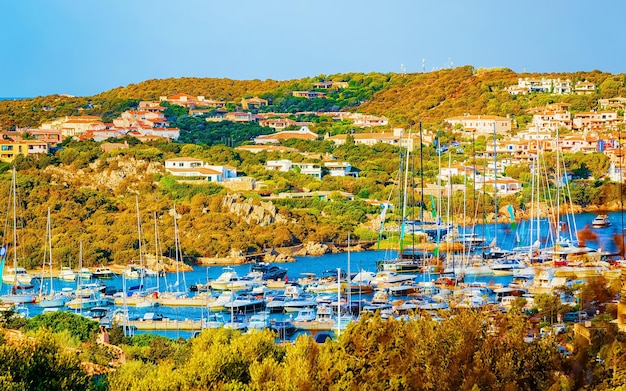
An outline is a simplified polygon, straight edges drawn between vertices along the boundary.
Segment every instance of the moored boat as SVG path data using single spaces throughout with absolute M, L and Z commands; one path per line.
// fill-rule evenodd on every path
M 608 215 L 604 214 L 601 214 L 596 216 L 592 222 L 592 227 L 597 228 L 605 228 L 610 226 L 610 222 L 608 218 Z

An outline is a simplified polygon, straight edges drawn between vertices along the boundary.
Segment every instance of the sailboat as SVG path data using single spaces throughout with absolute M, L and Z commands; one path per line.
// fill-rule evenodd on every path
M 75 295 L 77 296 L 66 304 L 70 309 L 82 311 L 85 310 L 90 310 L 96 307 L 101 307 L 113 304 L 113 300 L 103 294 L 100 286 L 96 284 L 82 284 L 82 278 L 79 278 Z M 82 249 L 82 242 L 81 240 L 79 250 L 79 269 L 82 268 L 82 262 L 83 258 Z
M 127 267 L 122 274 L 125 283 L 129 279 L 140 279 L 139 285 L 128 290 L 133 291 L 132 295 L 128 295 L 125 288 L 122 293 L 122 303 L 126 306 L 131 305 L 140 308 L 146 308 L 160 305 L 157 300 L 158 292 L 155 296 L 156 289 L 145 289 L 144 283 L 147 276 L 157 274 L 154 272 L 148 274 L 147 270 L 150 270 L 144 266 L 143 241 L 141 218 L 139 210 L 138 196 L 136 196 L 136 203 L 137 223 L 138 237 L 139 265 L 132 264 Z M 115 304 L 120 305 L 120 298 L 116 298 Z
M 12 208 L 12 237 L 13 235 L 12 252 L 13 258 L 12 263 L 12 267 L 8 269 L 6 274 L 3 274 L 3 281 L 13 284 L 10 294 L 0 296 L 0 301 L 7 303 L 14 303 L 18 304 L 31 303 L 35 302 L 36 294 L 32 292 L 33 285 L 30 285 L 31 277 L 24 268 L 19 268 L 17 260 L 17 203 L 16 170 L 14 166 L 12 174 L 11 195 L 11 202 L 9 208 Z M 0 261 L 0 269 L 4 268 L 6 257 L 9 252 L 6 250 L 7 246 L 3 246 L 0 250 L 0 254 L 2 257 Z
M 405 248 L 405 235 L 407 232 L 413 235 L 422 235 L 427 239 L 432 233 L 432 227 L 426 227 L 422 221 L 418 224 L 413 220 L 409 220 L 406 214 L 408 198 L 407 194 L 409 177 L 410 150 L 407 148 L 405 156 L 400 157 L 399 167 L 397 179 L 398 185 L 398 209 L 399 218 L 398 253 L 395 258 L 381 260 L 377 262 L 377 269 L 382 272 L 405 273 L 412 273 L 422 271 L 427 262 L 425 258 L 424 253 L 421 249 L 413 247 L 409 248 Z M 386 214 L 388 208 L 384 208 L 381 217 L 382 222 L 381 227 L 381 238 L 384 227 L 384 221 Z M 388 202 L 391 198 L 391 193 Z
M 49 266 L 49 289 L 47 295 L 44 295 L 43 290 L 44 285 L 43 282 L 40 286 L 39 296 L 37 299 L 37 303 L 40 307 L 47 308 L 53 308 L 64 307 L 72 298 L 65 292 L 55 292 L 53 284 L 53 270 L 52 247 L 52 238 L 50 216 L 50 208 L 48 208 L 46 235 L 46 243 L 44 247 L 44 259 L 42 267 L 42 276 L 44 275 L 46 266 Z

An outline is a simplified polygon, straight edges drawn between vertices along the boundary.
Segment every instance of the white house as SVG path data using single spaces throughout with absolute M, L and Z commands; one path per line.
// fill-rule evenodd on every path
M 358 169 L 352 167 L 350 163 L 346 162 L 340 162 L 333 161 L 329 162 L 325 162 L 324 165 L 329 171 L 329 175 L 334 176 L 349 176 L 353 177 L 358 178 Z
M 179 177 L 199 177 L 211 182 L 224 182 L 237 177 L 236 168 L 229 166 L 217 166 L 205 164 L 201 159 L 186 157 L 182 157 L 165 160 L 165 171 L 172 175 Z
M 505 177 L 494 179 L 486 180 L 482 182 L 476 182 L 476 188 L 479 189 L 485 187 L 485 191 L 489 192 L 493 192 L 494 187 L 497 188 L 497 193 L 502 194 L 510 194 L 515 193 L 522 189 L 522 182 L 511 178 Z
M 473 115 L 465 114 L 467 115 L 447 118 L 443 120 L 453 127 L 458 124 L 464 132 L 467 132 L 486 135 L 495 133 L 494 131 L 498 134 L 505 134 L 510 133 L 512 124 L 511 119 L 492 115 Z
M 285 159 L 281 160 L 269 160 L 266 162 L 265 169 L 270 170 L 277 171 L 286 172 L 292 169 L 298 168 L 301 173 L 313 176 L 319 179 L 323 177 L 322 168 L 318 164 L 312 163 L 293 163 L 291 160 Z
M 308 140 L 316 140 L 319 136 L 315 133 L 310 130 L 307 126 L 302 126 L 299 130 L 287 131 L 283 131 L 276 133 L 265 135 L 261 135 L 255 138 L 254 139 L 255 144 L 280 143 L 281 140 L 292 139 L 292 138 Z

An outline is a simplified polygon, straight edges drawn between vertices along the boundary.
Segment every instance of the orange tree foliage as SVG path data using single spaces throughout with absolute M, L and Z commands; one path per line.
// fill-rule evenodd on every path
M 310 337 L 301 336 L 292 344 L 285 346 L 274 344 L 274 336 L 268 331 L 243 334 L 230 330 L 219 329 L 207 330 L 185 345 L 189 353 L 160 357 L 158 364 L 137 362 L 131 358 L 146 356 L 141 351 L 149 348 L 125 347 L 130 361 L 109 377 L 110 389 L 195 389 L 212 390 L 231 389 L 254 390 L 327 390 L 340 389 L 395 390 L 488 390 L 574 389 L 574 362 L 559 355 L 553 340 L 548 339 L 531 343 L 522 342 L 527 326 L 524 319 L 506 315 L 489 315 L 465 310 L 439 322 L 427 318 L 408 320 L 383 320 L 377 315 L 366 316 L 343 332 L 338 341 L 328 341 L 322 345 L 316 344 Z M 164 379 L 162 385 L 155 379 Z

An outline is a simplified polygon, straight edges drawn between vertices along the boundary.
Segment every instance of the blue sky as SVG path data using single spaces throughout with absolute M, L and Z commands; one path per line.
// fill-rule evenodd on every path
M 202 0 L 53 0 L 12 0 L 3 2 L 0 17 L 0 97 L 31 97 L 59 93 L 88 96 L 113 88 L 156 78 L 183 77 L 204 77 L 283 80 L 345 72 L 400 72 L 402 63 L 408 73 L 466 65 L 478 67 L 506 67 L 518 72 L 550 73 L 598 70 L 616 74 L 624 72 L 624 60 L 622 18 L 626 4 L 620 1 L 592 4 L 578 0 L 526 0 L 522 1 L 480 0 L 412 0 L 400 1 L 306 0 L 224 1 Z

